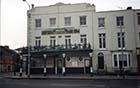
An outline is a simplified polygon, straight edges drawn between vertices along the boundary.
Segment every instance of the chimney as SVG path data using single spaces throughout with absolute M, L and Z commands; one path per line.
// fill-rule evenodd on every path
M 126 8 L 128 9 L 126 10 L 132 10 L 132 7 L 130 6 Z
M 34 8 L 34 4 L 31 4 L 32 8 Z

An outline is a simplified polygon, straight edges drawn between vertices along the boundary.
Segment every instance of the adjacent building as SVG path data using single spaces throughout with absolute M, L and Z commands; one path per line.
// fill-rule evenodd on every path
M 59 74 L 80 73 L 87 74 L 97 72 L 95 73 L 102 72 L 100 73 L 107 72 L 114 73 L 118 71 L 123 68 L 125 72 L 140 72 L 140 10 L 133 9 L 129 7 L 125 10 L 108 11 L 96 12 L 95 5 L 93 4 L 84 3 L 72 4 L 56 3 L 55 5 L 36 7 L 34 7 L 27 12 L 28 18 L 28 37 L 27 42 L 28 48 L 24 48 L 21 53 L 26 59 L 27 64 L 27 68 L 29 67 L 28 63 L 30 60 L 30 67 L 31 73 L 42 73 L 46 72 L 47 74 L 51 73 L 52 74 Z M 28 57 L 29 54 L 31 58 Z
M 0 72 L 10 72 L 17 71 L 18 65 L 18 58 L 19 60 L 17 53 L 13 50 L 9 49 L 9 47 L 7 46 L 0 46 Z

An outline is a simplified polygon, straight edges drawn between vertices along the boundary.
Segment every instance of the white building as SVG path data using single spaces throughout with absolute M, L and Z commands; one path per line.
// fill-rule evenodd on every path
M 58 4 L 47 6 L 38 7 L 34 7 L 28 11 L 28 46 L 35 46 L 37 47 L 32 47 L 31 52 L 31 57 L 32 63 L 31 68 L 34 70 L 31 72 L 43 72 L 43 68 L 47 67 L 47 73 L 51 72 L 56 74 L 61 73 L 85 73 L 102 72 L 114 72 L 119 70 L 123 67 L 125 71 L 136 72 L 140 69 L 140 56 L 136 54 L 136 49 L 140 50 L 139 49 L 140 45 L 140 10 L 134 10 L 130 7 L 125 10 L 111 11 L 95 12 L 95 6 L 87 3 L 72 4 L 56 3 Z M 122 63 L 121 55 L 123 55 L 124 62 Z M 46 61 L 45 66 L 43 61 Z M 121 52 L 123 48 L 123 53 Z M 28 52 L 23 52 L 24 54 Z M 139 60 L 139 64 L 137 63 Z M 122 32 L 121 31 L 122 28 Z M 122 37 L 121 34 L 122 33 Z

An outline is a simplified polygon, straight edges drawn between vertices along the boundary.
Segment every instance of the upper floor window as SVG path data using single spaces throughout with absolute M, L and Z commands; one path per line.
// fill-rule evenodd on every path
M 71 46 L 71 36 L 65 36 L 65 42 L 66 48 L 70 48 Z
M 70 26 L 71 24 L 71 17 L 66 17 L 64 18 L 65 24 L 65 26 Z
M 41 27 L 41 19 L 35 19 L 35 27 Z
M 117 16 L 116 19 L 116 26 L 123 26 L 124 24 L 124 17 L 122 16 Z
M 40 46 L 41 44 L 41 37 L 35 37 L 35 46 Z
M 121 47 L 125 48 L 125 33 L 124 32 L 122 33 L 117 33 L 118 39 L 118 48 L 122 48 Z M 121 34 L 122 34 L 122 35 L 121 36 Z
M 56 18 L 52 18 L 48 19 L 50 20 L 50 25 L 51 27 L 56 26 Z
M 137 13 L 138 25 L 140 25 L 140 13 Z
M 86 16 L 80 16 L 80 25 L 86 25 Z
M 50 36 L 50 47 L 55 47 L 56 43 L 56 37 L 54 36 Z
M 98 27 L 105 27 L 105 18 L 98 18 Z
M 81 39 L 80 37 L 80 42 L 83 44 L 87 44 L 87 40 L 86 35 L 80 35 Z
M 105 33 L 99 33 L 99 48 L 106 48 L 106 38 Z

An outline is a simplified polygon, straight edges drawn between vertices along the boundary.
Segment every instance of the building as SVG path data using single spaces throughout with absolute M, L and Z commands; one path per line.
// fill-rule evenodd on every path
M 26 59 L 26 63 L 27 62 L 31 61 L 29 65 L 26 66 L 30 68 L 30 73 L 45 73 L 49 74 L 50 73 L 57 74 L 82 73 L 87 74 L 95 72 L 98 73 L 102 73 L 106 72 L 115 73 L 123 68 L 124 72 L 138 72 L 140 68 L 140 62 L 139 53 L 138 56 L 135 52 L 139 50 L 140 44 L 140 10 L 135 10 L 129 7 L 125 10 L 108 11 L 96 12 L 94 4 L 83 3 L 75 4 L 71 4 L 57 3 L 54 5 L 38 7 L 32 7 L 28 12 L 28 35 L 27 44 L 29 48 L 23 49 L 21 54 L 28 59 Z M 28 57 L 29 54 L 31 58 Z M 123 55 L 123 59 L 121 58 Z
M 16 57 L 18 57 L 17 53 L 13 50 L 9 49 L 9 47 L 7 46 L 0 46 L 0 72 L 10 72 L 17 71 L 18 63 L 18 58 Z

